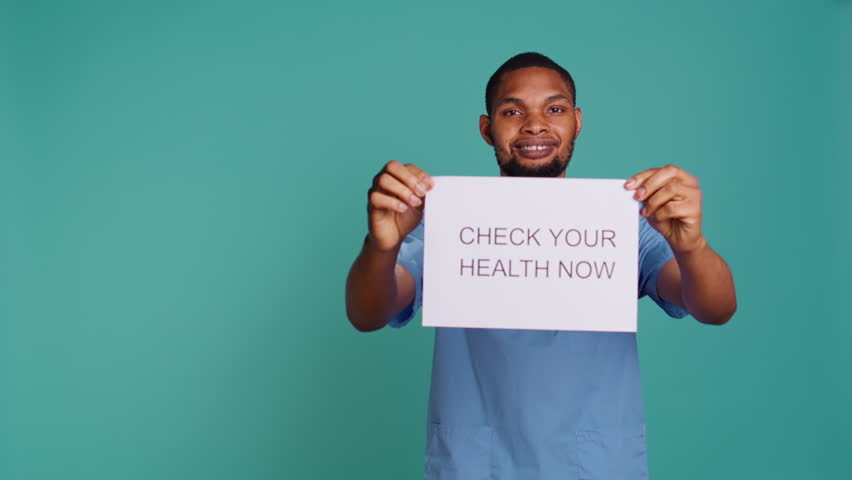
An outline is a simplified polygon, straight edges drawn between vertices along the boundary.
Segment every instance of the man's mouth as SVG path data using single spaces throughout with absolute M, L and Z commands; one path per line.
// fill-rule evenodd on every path
M 528 139 L 516 141 L 513 145 L 514 150 L 522 157 L 528 159 L 539 159 L 544 158 L 550 155 L 555 151 L 557 144 L 554 140 L 544 139 Z

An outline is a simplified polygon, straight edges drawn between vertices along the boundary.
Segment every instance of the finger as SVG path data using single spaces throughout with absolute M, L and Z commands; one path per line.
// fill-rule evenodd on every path
M 638 187 L 634 197 L 638 200 L 643 201 L 667 183 L 673 181 L 678 182 L 683 181 L 683 175 L 685 172 L 679 168 L 672 165 L 667 166 L 659 169 L 654 173 L 645 179 Z
M 624 187 L 628 190 L 634 190 L 638 188 L 644 180 L 655 173 L 660 168 L 652 168 L 639 173 L 638 173 L 630 178 L 625 182 Z
M 369 193 L 368 210 L 376 209 L 393 211 L 403 213 L 409 209 L 408 205 L 397 198 L 379 191 L 374 190 Z
M 387 164 L 384 170 L 405 185 L 420 197 L 425 196 L 426 190 L 426 186 L 420 183 L 418 177 L 411 169 L 397 161 L 393 160 Z
M 664 167 L 646 170 L 632 177 L 625 184 L 625 188 L 629 190 L 637 190 L 637 195 L 633 196 L 638 200 L 645 198 L 660 186 L 673 178 L 684 184 L 695 187 L 700 186 L 697 178 L 684 170 L 674 165 L 670 164 Z M 638 192 L 644 188 L 642 193 Z
M 660 188 L 646 199 L 640 213 L 644 216 L 650 216 L 654 214 L 656 210 L 671 201 L 676 201 L 688 199 L 693 189 L 678 182 L 669 182 Z
M 655 223 L 660 223 L 674 219 L 680 219 L 682 220 L 690 217 L 692 210 L 688 201 L 672 201 L 667 203 L 658 209 L 656 211 L 651 218 L 652 218 Z
M 413 192 L 406 186 L 394 177 L 388 174 L 382 174 L 377 181 L 377 187 L 382 193 L 389 194 L 408 204 L 409 206 L 414 207 L 420 206 L 423 202 L 420 197 Z
M 427 189 L 425 190 L 430 190 L 434 185 L 434 180 L 424 171 L 415 165 L 413 164 L 406 164 L 405 167 L 409 169 L 418 179 L 418 181 Z

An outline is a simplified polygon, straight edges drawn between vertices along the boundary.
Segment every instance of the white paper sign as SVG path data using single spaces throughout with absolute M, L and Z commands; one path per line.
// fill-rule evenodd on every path
M 638 204 L 623 187 L 624 180 L 611 180 L 489 177 L 433 177 L 436 185 L 427 195 L 424 217 L 425 233 L 422 319 L 424 326 L 635 332 L 637 327 L 638 239 Z

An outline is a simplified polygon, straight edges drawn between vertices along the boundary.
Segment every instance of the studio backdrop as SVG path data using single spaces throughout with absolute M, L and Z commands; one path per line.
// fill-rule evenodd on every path
M 422 477 L 433 329 L 420 327 L 418 317 L 405 329 L 358 334 L 345 318 L 344 279 L 366 233 L 366 200 L 372 177 L 391 159 L 417 164 L 433 175 L 496 175 L 496 159 L 477 131 L 487 79 L 504 60 L 522 51 L 540 51 L 573 72 L 585 121 L 567 176 L 579 178 L 624 178 L 647 168 L 675 163 L 698 177 L 704 192 L 704 228 L 709 242 L 732 265 L 740 306 L 730 324 L 720 328 L 669 318 L 646 299 L 639 302 L 639 336 L 651 476 L 656 479 L 846 478 L 852 425 L 849 348 L 850 227 L 848 187 L 852 154 L 852 3 L 838 0 L 649 2 L 212 2 L 10 1 L 0 5 L 0 470 L 2 479 L 397 479 Z

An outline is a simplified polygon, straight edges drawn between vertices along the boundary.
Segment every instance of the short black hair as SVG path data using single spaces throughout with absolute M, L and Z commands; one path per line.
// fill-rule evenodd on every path
M 501 65 L 490 78 L 487 84 L 485 97 L 486 111 L 489 116 L 492 114 L 492 105 L 501 77 L 506 73 L 524 68 L 533 67 L 539 67 L 546 68 L 557 71 L 566 83 L 572 95 L 575 107 L 576 105 L 576 91 L 573 79 L 569 72 L 548 57 L 536 52 L 526 52 L 514 56 Z

